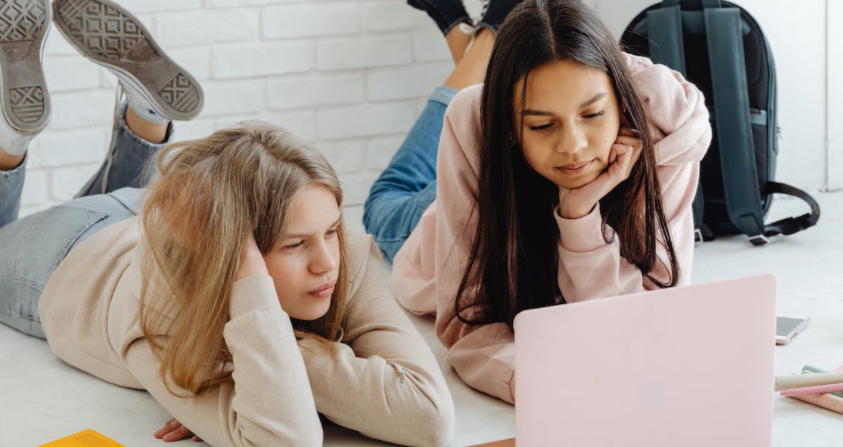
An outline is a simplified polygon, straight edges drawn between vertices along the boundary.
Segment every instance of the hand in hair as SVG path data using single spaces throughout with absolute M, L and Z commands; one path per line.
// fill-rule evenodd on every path
M 269 275 L 267 267 L 263 256 L 258 247 L 253 233 L 250 232 L 244 241 L 240 259 L 240 267 L 237 280 L 239 280 L 254 276 L 258 276 Z
M 574 189 L 559 188 L 559 205 L 556 212 L 563 218 L 568 219 L 576 219 L 586 216 L 593 210 L 597 203 L 619 184 L 628 178 L 641 153 L 642 144 L 636 131 L 626 126 L 622 126 L 620 132 L 611 148 L 607 168 L 603 173 L 594 180 L 584 186 Z
M 202 442 L 202 439 L 192 433 L 190 430 L 175 419 L 170 419 L 165 425 L 165 426 L 154 433 L 155 438 L 162 439 L 166 442 L 172 442 L 191 437 L 194 442 Z

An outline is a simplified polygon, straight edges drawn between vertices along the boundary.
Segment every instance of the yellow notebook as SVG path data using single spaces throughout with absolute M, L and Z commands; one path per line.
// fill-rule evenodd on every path
M 38 447 L 126 447 L 91 429 L 83 431 L 55 441 L 50 442 Z

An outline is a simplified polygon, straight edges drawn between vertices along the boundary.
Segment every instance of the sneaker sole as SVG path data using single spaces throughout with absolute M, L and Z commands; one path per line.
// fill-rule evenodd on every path
M 44 129 L 49 121 L 51 105 L 42 65 L 42 50 L 50 25 L 51 12 L 48 0 L 0 0 L 0 101 L 6 121 L 14 130 L 26 134 L 36 133 Z
M 54 21 L 60 31 L 73 46 L 88 59 L 109 69 L 124 81 L 143 93 L 152 104 L 160 109 L 155 111 L 175 120 L 189 120 L 195 118 L 202 110 L 204 103 L 204 95 L 200 85 L 187 71 L 170 59 L 151 37 L 151 33 L 130 13 L 110 0 L 54 0 L 53 5 Z

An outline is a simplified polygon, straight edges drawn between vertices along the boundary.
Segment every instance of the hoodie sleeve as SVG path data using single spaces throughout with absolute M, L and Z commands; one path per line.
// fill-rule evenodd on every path
M 475 211 L 477 204 L 480 132 L 480 101 L 483 85 L 477 85 L 463 90 L 455 96 L 446 112 L 437 163 L 437 192 L 435 228 L 435 263 L 434 276 L 436 299 L 436 334 L 448 350 L 446 358 L 464 382 L 473 388 L 514 404 L 512 385 L 515 355 L 513 334 L 506 324 L 466 325 L 455 314 L 455 297 L 466 268 L 476 225 Z
M 390 294 L 377 245 L 367 236 L 349 242 L 349 273 L 352 278 L 344 324 L 345 335 L 342 343 L 328 343 L 307 339 L 301 341 L 303 356 L 314 395 L 317 410 L 335 423 L 360 432 L 369 437 L 408 446 L 442 447 L 451 443 L 454 435 L 454 405 L 442 372 L 430 348 Z
M 159 360 L 153 355 L 149 340 L 145 338 L 137 339 L 125 348 L 124 358 L 127 368 L 153 397 L 173 416 L 210 445 L 243 447 L 260 446 L 322 446 L 323 434 L 303 361 L 293 331 L 289 316 L 280 307 L 272 278 L 268 276 L 256 276 L 237 281 L 232 291 L 230 317 L 223 331 L 226 343 L 233 356 L 233 381 L 219 385 L 198 396 L 192 397 L 180 397 L 171 393 L 162 379 Z M 187 392 L 172 385 L 174 391 L 183 395 Z M 160 342 L 166 342 L 166 337 L 162 336 Z
M 691 273 L 694 243 L 692 205 L 699 178 L 699 165 L 709 146 L 712 136 L 708 113 L 702 93 L 678 73 L 662 65 L 655 65 L 647 58 L 623 54 L 624 59 L 632 76 L 632 81 L 644 105 L 649 121 L 649 130 L 653 139 L 663 203 L 680 270 L 679 285 L 687 284 Z M 558 277 L 559 287 L 568 302 L 628 294 L 656 288 L 654 284 L 645 279 L 641 271 L 621 257 L 619 243 L 611 228 L 607 228 L 605 239 L 599 205 L 589 215 L 573 220 L 563 219 L 554 212 L 560 232 Z M 668 271 L 664 265 L 659 265 L 651 274 L 662 282 L 668 279 Z M 657 253 L 663 264 L 667 263 L 667 253 L 660 246 Z

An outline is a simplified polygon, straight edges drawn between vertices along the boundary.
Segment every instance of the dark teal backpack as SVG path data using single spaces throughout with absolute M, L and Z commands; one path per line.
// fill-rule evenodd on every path
M 776 117 L 776 71 L 769 44 L 757 23 L 746 11 L 731 2 L 716 0 L 665 0 L 647 8 L 634 19 L 622 35 L 621 42 L 627 52 L 648 57 L 679 72 L 698 87 L 705 95 L 714 133 L 711 146 L 701 164 L 700 184 L 694 203 L 694 213 L 697 241 L 710 240 L 717 234 L 745 233 L 753 245 L 765 245 L 773 235 L 788 235 L 815 225 L 820 217 L 819 205 L 810 195 L 792 186 L 775 182 L 778 133 Z M 812 212 L 798 217 L 791 217 L 769 224 L 763 222 L 776 192 L 795 196 L 809 203 Z

